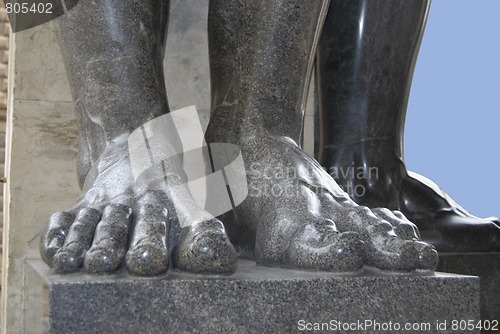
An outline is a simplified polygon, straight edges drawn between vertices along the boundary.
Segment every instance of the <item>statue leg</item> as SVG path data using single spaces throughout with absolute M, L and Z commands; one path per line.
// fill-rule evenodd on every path
M 431 243 L 440 251 L 487 251 L 500 250 L 500 225 L 497 218 L 481 219 L 473 216 L 457 204 L 435 184 L 421 176 L 407 171 L 403 159 L 403 136 L 407 105 L 413 72 L 428 12 L 430 1 L 414 0 L 403 1 L 393 0 L 337 0 L 332 3 L 319 44 L 317 56 L 320 126 L 319 161 L 358 204 L 370 207 L 386 207 L 393 210 L 399 210 L 419 227 L 423 240 Z
M 223 224 L 198 207 L 183 184 L 185 178 L 177 156 L 165 161 L 162 166 L 155 166 L 149 145 L 130 141 L 131 135 L 139 127 L 146 133 L 146 123 L 151 124 L 159 117 L 169 112 L 163 76 L 163 61 L 168 13 L 169 0 L 143 0 L 97 1 L 81 0 L 75 8 L 59 19 L 60 41 L 74 97 L 80 134 L 78 172 L 83 194 L 73 208 L 53 215 L 41 240 L 41 254 L 45 261 L 59 272 L 77 271 L 82 267 L 89 272 L 110 272 L 116 270 L 125 260 L 129 271 L 139 275 L 154 275 L 166 271 L 169 265 L 169 239 L 170 223 L 179 221 L 186 226 L 181 235 L 181 247 L 176 250 L 179 268 L 197 272 L 231 272 L 235 270 L 236 252 L 226 235 Z M 144 163 L 151 166 L 147 177 L 135 178 L 131 162 L 131 145 L 149 149 L 143 155 L 151 155 L 151 162 L 146 158 Z M 179 138 L 172 129 L 164 128 L 166 141 L 161 144 L 176 146 Z M 150 137 L 150 144 L 159 137 Z
M 249 194 L 242 204 L 223 220 L 231 240 L 243 256 L 252 257 L 260 264 L 271 266 L 275 265 L 316 270 L 354 271 L 364 264 L 390 270 L 434 269 L 437 261 L 436 253 L 432 247 L 419 241 L 415 227 L 402 216 L 398 217 L 387 209 L 372 210 L 356 205 L 315 160 L 307 156 L 297 144 L 300 137 L 306 86 L 311 72 L 318 33 L 327 10 L 328 0 L 211 0 L 209 11 L 209 37 L 212 97 L 212 115 L 206 135 L 208 143 L 232 143 L 240 146 L 247 172 Z

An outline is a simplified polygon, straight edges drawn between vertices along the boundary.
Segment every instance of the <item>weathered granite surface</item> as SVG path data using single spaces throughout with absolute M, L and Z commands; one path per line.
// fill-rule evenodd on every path
M 52 215 L 40 243 L 42 258 L 59 272 L 72 272 L 83 269 L 88 272 L 110 272 L 116 270 L 125 263 L 131 272 L 147 276 L 163 273 L 169 266 L 171 246 L 169 242 L 172 222 L 186 226 L 174 251 L 176 267 L 195 272 L 227 273 L 234 271 L 237 253 L 225 234 L 223 224 L 198 205 L 187 189 L 185 173 L 180 167 L 182 148 L 177 130 L 169 123 L 158 131 L 158 126 L 150 123 L 170 112 L 166 94 L 163 65 L 170 1 L 153 0 L 141 2 L 126 0 L 109 3 L 82 0 L 76 7 L 58 20 L 60 44 L 68 73 L 75 103 L 79 133 L 78 174 L 83 193 L 74 206 Z M 141 162 L 151 168 L 139 178 L 134 173 L 131 157 L 138 149 L 147 155 Z M 146 146 L 159 147 L 162 154 L 176 153 L 169 159 L 155 160 L 156 154 L 148 154 L 141 148 Z M 136 128 L 146 136 L 139 143 L 130 140 Z
M 438 269 L 440 271 L 465 275 L 480 276 L 480 309 L 481 319 L 486 320 L 500 320 L 500 253 L 440 253 Z
M 239 270 L 232 276 L 215 275 L 207 276 L 175 272 L 153 278 L 142 278 L 131 276 L 122 271 L 110 276 L 95 276 L 79 273 L 61 276 L 54 274 L 41 260 L 30 260 L 27 264 L 27 275 L 31 289 L 25 305 L 29 333 L 96 333 L 285 333 L 299 332 L 300 326 L 312 323 L 336 321 L 347 323 L 369 320 L 384 323 L 430 323 L 433 329 L 424 333 L 452 333 L 450 321 L 454 319 L 478 319 L 479 309 L 479 289 L 477 277 L 463 276 L 440 273 L 422 276 L 414 275 L 385 275 L 367 271 L 354 275 L 341 275 L 323 272 L 318 273 L 274 268 L 257 268 L 254 262 L 239 260 Z M 442 324 L 446 319 L 448 330 L 436 331 L 435 327 L 437 320 Z M 378 333 L 373 327 L 367 327 L 365 333 Z M 361 331 L 340 330 L 341 334 Z M 390 333 L 398 333 L 394 326 Z
M 222 218 L 230 239 L 240 253 L 249 258 L 253 258 L 260 264 L 306 269 L 313 269 L 343 272 L 358 270 L 364 264 L 382 269 L 405 271 L 421 268 L 434 270 L 438 255 L 431 246 L 418 241 L 418 234 L 413 224 L 400 214 L 384 209 L 370 209 L 356 205 L 315 160 L 308 157 L 299 146 L 307 86 L 312 71 L 317 41 L 330 2 L 322 0 L 297 0 L 255 1 L 211 0 L 209 6 L 208 30 L 212 96 L 212 112 L 206 135 L 207 143 L 231 143 L 239 146 L 247 169 L 248 198 L 231 213 Z
M 432 246 L 420 241 L 415 226 L 399 213 L 383 209 L 370 209 L 356 205 L 315 160 L 307 156 L 297 144 L 301 135 L 305 97 L 319 35 L 329 4 L 327 0 L 303 0 L 256 1 L 214 0 L 210 2 L 208 23 L 212 90 L 212 115 L 206 137 L 211 147 L 219 142 L 240 147 L 249 190 L 241 205 L 219 221 L 198 204 L 186 187 L 187 178 L 181 164 L 182 147 L 178 128 L 158 120 L 170 114 L 165 89 L 162 64 L 170 1 L 151 0 L 139 3 L 134 0 L 106 3 L 81 0 L 73 10 L 59 19 L 61 45 L 73 92 L 80 133 L 78 164 L 83 193 L 73 207 L 53 214 L 41 239 L 41 254 L 46 263 L 60 273 L 83 271 L 98 273 L 117 271 L 124 263 L 132 273 L 148 276 L 160 274 L 168 270 L 171 254 L 175 267 L 192 272 L 231 273 L 235 268 L 237 253 L 231 242 L 235 243 L 241 256 L 252 258 L 263 265 L 342 272 L 356 271 L 364 265 L 403 272 L 418 269 L 434 270 L 438 256 Z M 183 229 L 179 241 L 170 253 L 169 230 L 178 222 Z M 225 181 L 231 189 L 232 205 L 236 204 L 234 188 L 241 188 L 226 171 Z M 137 175 L 133 157 L 138 155 L 149 168 Z M 216 170 L 223 169 L 214 161 L 211 149 L 211 163 Z M 131 141 L 138 128 L 143 137 Z

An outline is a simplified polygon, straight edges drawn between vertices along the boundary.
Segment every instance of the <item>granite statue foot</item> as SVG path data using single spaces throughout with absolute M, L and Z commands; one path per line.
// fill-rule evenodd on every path
M 247 172 L 248 196 L 235 210 L 222 219 L 231 240 L 242 256 L 255 259 L 260 265 L 343 272 L 355 271 L 366 265 L 386 270 L 407 271 L 418 269 L 435 269 L 438 255 L 431 246 L 420 241 L 414 226 L 405 219 L 384 210 L 378 212 L 356 205 L 315 160 L 310 158 L 299 148 L 302 126 L 305 98 L 320 30 L 328 9 L 329 1 L 319 0 L 254 0 L 250 1 L 230 0 L 212 0 L 209 7 L 209 46 L 212 98 L 211 118 L 206 134 L 207 144 L 230 143 L 240 147 Z
M 125 262 L 129 271 L 135 274 L 149 276 L 165 272 L 169 266 L 168 240 L 171 223 L 179 221 L 172 202 L 181 198 L 184 204 L 190 202 L 190 208 L 195 207 L 189 194 L 170 194 L 168 180 L 163 188 L 158 186 L 159 180 L 154 178 L 149 181 L 155 185 L 134 182 L 132 174 L 126 138 L 120 138 L 107 147 L 99 161 L 88 173 L 84 187 L 84 193 L 72 209 L 52 215 L 46 231 L 41 238 L 41 254 L 46 263 L 60 273 L 73 272 L 81 270 L 92 273 L 108 273 L 117 270 Z M 182 239 L 181 244 L 176 253 L 177 258 L 200 259 L 189 266 L 178 260 L 179 268 L 197 272 L 231 272 L 235 270 L 236 260 L 236 252 L 226 236 L 221 223 L 199 208 L 188 211 L 180 205 L 185 226 L 191 225 L 191 230 L 201 230 L 193 240 Z
M 224 221 L 231 239 L 242 254 L 254 246 L 253 255 L 258 264 L 269 266 L 278 266 L 302 269 L 348 272 L 355 271 L 366 265 L 389 271 L 434 270 L 437 264 L 437 254 L 432 246 L 420 241 L 417 228 L 399 212 L 392 212 L 387 209 L 370 209 L 355 204 L 314 159 L 309 158 L 291 139 L 262 135 L 252 139 L 246 138 L 242 140 L 241 148 L 248 171 L 249 195 L 243 203 L 236 208 L 235 218 L 228 217 Z M 246 235 L 241 232 L 248 231 Z
M 83 195 L 72 209 L 53 214 L 41 241 L 41 253 L 44 260 L 58 272 L 75 272 L 83 267 L 90 272 L 110 272 L 119 268 L 122 263 L 129 248 L 129 234 L 132 229 L 137 231 L 130 246 L 129 259 L 130 267 L 133 272 L 156 273 L 165 271 L 168 266 L 168 248 L 166 243 L 169 226 L 167 206 L 160 203 L 165 194 L 147 192 L 142 189 L 136 189 L 129 162 L 126 137 L 109 145 L 102 155 L 99 163 L 94 165 L 86 177 Z
M 41 239 L 41 253 L 44 260 L 58 272 L 74 272 L 82 269 L 94 273 L 108 273 L 117 270 L 124 262 L 130 272 L 139 275 L 155 275 L 165 272 L 169 266 L 169 243 L 170 225 L 179 224 L 183 229 L 203 230 L 203 238 L 193 239 L 191 244 L 184 238 L 177 250 L 178 258 L 203 258 L 189 267 L 179 260 L 180 269 L 208 272 L 233 272 L 236 261 L 236 253 L 226 236 L 221 224 L 197 205 L 185 184 L 186 180 L 178 154 L 182 150 L 176 129 L 163 118 L 169 111 L 165 86 L 163 63 L 170 1 L 146 1 L 124 0 L 112 3 L 81 0 L 77 6 L 58 20 L 61 48 L 70 79 L 75 105 L 79 130 L 78 175 L 84 193 L 73 208 L 53 215 Z M 176 150 L 171 159 L 155 159 L 173 152 L 173 146 Z M 136 166 L 144 167 L 138 174 Z M 152 143 L 156 144 L 154 153 L 151 148 Z M 221 248 L 220 253 L 210 247 Z M 84 38 L 90 33 L 94 38 Z

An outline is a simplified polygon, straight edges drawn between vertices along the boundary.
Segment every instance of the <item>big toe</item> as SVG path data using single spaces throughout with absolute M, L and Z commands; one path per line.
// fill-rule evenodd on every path
M 386 222 L 382 221 L 370 226 L 366 229 L 365 236 L 367 244 L 366 255 L 367 265 L 373 266 L 379 269 L 398 271 L 409 271 L 418 268 L 419 251 L 416 242 L 412 240 L 405 240 L 400 238 L 395 235 L 391 225 Z
M 184 232 L 178 245 L 175 247 L 173 256 L 174 264 L 178 269 L 196 273 L 232 273 L 236 270 L 237 254 L 235 248 L 230 242 L 226 234 L 222 223 L 216 219 L 212 219 L 192 226 Z
M 364 246 L 358 234 L 354 232 L 347 232 L 341 233 L 337 232 L 334 223 L 328 219 L 313 222 L 302 227 L 296 234 L 288 250 L 286 257 L 285 266 L 296 268 L 331 271 L 336 272 L 351 272 L 360 269 L 363 265 L 363 250 Z

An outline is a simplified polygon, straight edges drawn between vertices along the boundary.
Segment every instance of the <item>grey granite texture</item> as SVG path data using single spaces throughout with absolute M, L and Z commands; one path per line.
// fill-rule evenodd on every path
M 363 323 L 367 319 L 381 324 L 392 322 L 392 329 L 384 333 L 398 333 L 394 326 L 419 323 L 431 324 L 431 330 L 417 330 L 412 333 L 458 333 L 451 329 L 451 320 L 456 319 L 479 319 L 479 289 L 477 277 L 463 276 L 439 273 L 427 275 L 382 275 L 367 271 L 354 275 L 341 275 L 322 272 L 307 272 L 276 268 L 270 269 L 256 267 L 254 262 L 241 260 L 238 271 L 232 276 L 215 275 L 207 276 L 173 272 L 153 278 L 141 278 L 130 276 L 122 271 L 110 276 L 94 276 L 78 273 L 62 276 L 55 274 L 40 260 L 30 260 L 27 265 L 27 275 L 31 290 L 26 301 L 27 319 L 30 328 L 26 331 L 32 334 L 45 332 L 55 334 L 124 333 L 294 333 L 307 324 L 324 322 Z M 340 330 L 331 332 L 348 333 L 383 333 L 372 327 L 368 327 L 363 330 Z M 447 320 L 447 329 L 438 331 L 435 327 L 438 321 L 442 323 Z M 478 333 L 472 330 L 460 333 Z
M 481 319 L 486 320 L 500 320 L 500 253 L 440 253 L 440 256 L 437 270 L 445 272 L 466 275 L 480 276 L 480 311 Z
M 332 1 L 317 51 L 317 67 L 320 134 L 318 159 L 339 184 L 357 203 L 371 208 L 382 207 L 400 211 L 418 227 L 423 241 L 430 243 L 440 252 L 481 252 L 500 251 L 500 219 L 493 217 L 482 219 L 474 216 L 455 202 L 436 184 L 422 176 L 407 170 L 403 157 L 403 142 L 406 111 L 414 69 L 427 18 L 431 4 L 428 0 L 339 0 Z
M 211 0 L 208 23 L 212 97 L 212 113 L 206 136 L 208 143 L 231 143 L 240 146 L 247 171 L 249 193 L 246 199 L 235 211 L 222 218 L 231 240 L 242 256 L 256 259 L 260 265 L 339 271 L 355 271 L 365 264 L 382 269 L 408 271 L 418 268 L 434 270 L 438 256 L 431 246 L 418 241 L 417 229 L 402 214 L 384 209 L 371 210 L 356 205 L 315 160 L 308 157 L 298 145 L 302 128 L 305 94 L 313 63 L 319 33 L 330 2 L 322 0 L 288 0 L 266 1 Z
M 124 262 L 133 274 L 149 276 L 165 272 L 169 266 L 170 254 L 176 242 L 180 242 L 174 250 L 177 267 L 192 272 L 229 273 L 235 271 L 236 253 L 225 232 L 223 224 L 197 205 L 186 186 L 186 175 L 180 167 L 182 148 L 178 133 L 171 123 L 158 130 L 153 121 L 169 113 L 163 66 L 170 0 L 150 0 L 138 2 L 134 0 L 102 2 L 82 0 L 69 12 L 58 19 L 60 44 L 69 76 L 76 109 L 79 133 L 78 174 L 83 193 L 72 208 L 54 214 L 50 219 L 40 243 L 42 258 L 60 273 L 82 270 L 95 273 L 116 271 Z M 141 162 L 149 167 L 145 174 L 136 176 L 132 163 L 134 154 L 143 158 Z M 176 153 L 169 159 L 158 160 L 151 147 L 162 146 L 158 155 Z M 185 227 L 179 241 L 171 235 L 171 230 L 178 231 L 180 225 Z M 131 139 L 135 129 L 141 134 L 135 142 Z
M 245 165 L 249 196 L 237 208 L 222 218 L 223 223 L 198 206 L 186 185 L 187 179 L 181 164 L 183 150 L 180 137 L 173 123 L 158 121 L 170 115 L 163 76 L 163 58 L 170 1 L 152 0 L 141 2 L 133 0 L 102 2 L 81 0 L 75 8 L 59 19 L 61 47 L 70 78 L 80 133 L 78 173 L 84 192 L 73 208 L 53 215 L 41 240 L 42 259 L 62 273 L 84 270 L 94 273 L 112 272 L 125 263 L 131 273 L 148 276 L 160 274 L 169 269 L 171 253 L 176 267 L 189 272 L 234 273 L 237 253 L 230 240 L 237 244 L 241 256 L 255 258 L 261 265 L 346 272 L 355 271 L 366 265 L 386 270 L 409 271 L 417 269 L 434 270 L 438 255 L 431 246 L 419 241 L 416 227 L 400 213 L 382 209 L 372 210 L 356 205 L 315 160 L 308 157 L 297 145 L 302 129 L 304 103 L 320 29 L 328 8 L 329 0 L 264 1 L 211 0 L 209 7 L 209 37 L 212 91 L 212 117 L 207 134 L 209 144 L 223 143 L 239 145 Z M 135 175 L 135 156 L 140 156 L 143 163 L 149 166 L 143 174 Z M 178 230 L 180 225 L 183 229 L 178 240 L 173 241 L 171 229 Z M 239 187 L 225 174 L 229 187 Z M 226 234 L 225 229 L 231 230 L 231 240 Z

